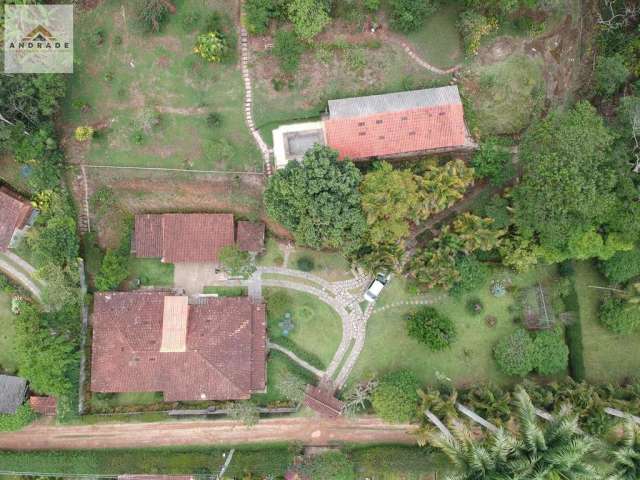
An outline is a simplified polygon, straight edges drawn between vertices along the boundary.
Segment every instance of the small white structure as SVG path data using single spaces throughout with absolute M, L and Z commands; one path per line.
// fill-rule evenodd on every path
M 290 160 L 300 160 L 306 151 L 313 147 L 314 144 L 326 145 L 326 141 L 323 121 L 318 121 L 284 125 L 272 131 L 273 139 L 275 163 L 276 169 L 284 168 Z

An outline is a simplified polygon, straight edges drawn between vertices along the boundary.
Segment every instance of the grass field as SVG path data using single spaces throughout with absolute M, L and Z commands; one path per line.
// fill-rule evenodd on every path
M 11 296 L 0 289 L 0 372 L 12 374 L 16 372 L 17 366 L 16 352 L 14 347 L 15 325 L 15 317 L 11 312 Z
M 325 251 L 319 251 L 303 248 L 296 248 L 289 258 L 288 264 L 288 268 L 295 269 L 299 269 L 298 262 L 301 258 L 309 258 L 313 260 L 314 267 L 310 272 L 330 281 L 344 280 L 352 277 L 350 264 L 343 255 L 337 252 Z
M 579 303 L 583 337 L 583 346 L 586 376 L 587 380 L 598 383 L 610 383 L 619 382 L 629 377 L 637 375 L 640 370 L 640 357 L 638 353 L 638 346 L 640 342 L 640 333 L 625 335 L 618 335 L 613 333 L 601 326 L 598 320 L 598 309 L 603 296 L 600 290 L 589 288 L 589 285 L 602 286 L 608 286 L 607 282 L 589 262 L 578 262 L 576 266 L 576 289 Z
M 127 392 L 125 393 L 103 394 L 93 394 L 90 403 L 91 407 L 94 411 L 103 410 L 107 411 L 114 408 L 120 407 L 140 405 L 141 406 L 159 403 L 163 402 L 163 397 L 162 393 L 154 392 Z
M 212 64 L 204 62 L 191 52 L 196 38 L 211 12 L 218 11 L 227 17 L 231 34 L 235 37 L 233 23 L 236 13 L 236 2 L 216 0 L 181 0 L 177 14 L 172 15 L 159 34 L 143 34 L 137 24 L 134 8 L 129 4 L 109 0 L 100 3 L 91 11 L 79 11 L 75 24 L 76 52 L 77 60 L 63 114 L 66 123 L 67 151 L 71 161 L 122 166 L 162 167 L 213 170 L 261 171 L 261 158 L 244 123 L 243 112 L 243 86 L 235 55 L 223 64 Z M 72 137 L 73 129 L 79 125 L 97 126 L 98 134 L 86 145 L 79 145 Z M 218 113 L 222 119 L 219 127 L 211 127 L 206 120 L 209 113 Z M 197 15 L 197 21 L 187 28 L 181 20 L 188 12 Z M 153 113 L 159 117 L 159 124 L 150 128 L 147 120 Z
M 463 42 L 456 24 L 457 24 L 461 10 L 460 6 L 453 3 L 449 3 L 440 6 L 436 13 L 427 18 L 422 28 L 407 35 L 409 41 L 415 48 L 419 55 L 431 64 L 441 68 L 449 68 L 461 62 L 464 57 Z
M 220 297 L 228 297 L 247 296 L 248 291 L 248 287 L 228 287 L 212 286 L 208 286 L 203 288 L 203 294 L 216 294 Z
M 462 91 L 470 101 L 475 113 L 475 122 L 481 133 L 486 135 L 497 134 L 512 134 L 517 133 L 526 128 L 541 108 L 544 98 L 544 82 L 540 63 L 522 55 L 513 55 L 503 62 L 485 66 L 474 65 L 464 78 L 462 85 Z
M 276 239 L 269 235 L 267 235 L 264 253 L 260 255 L 257 259 L 257 264 L 260 266 L 283 266 L 283 262 L 284 258 L 282 253 L 279 247 Z
M 267 363 L 267 392 L 258 394 L 252 396 L 252 400 L 261 405 L 267 406 L 272 405 L 285 404 L 289 402 L 278 389 L 279 382 L 289 375 L 293 375 L 302 379 L 307 383 L 314 383 L 316 380 L 311 373 L 294 363 L 287 357 L 283 354 L 277 351 L 270 351 Z
M 507 273 L 495 272 L 482 288 L 457 300 L 446 295 L 443 300 L 436 302 L 433 306 L 453 320 L 457 328 L 457 338 L 450 349 L 439 352 L 432 352 L 426 346 L 407 336 L 405 318 L 418 307 L 405 305 L 376 312 L 369 319 L 365 347 L 350 377 L 351 381 L 371 375 L 379 375 L 392 370 L 406 368 L 414 371 L 424 384 L 435 383 L 438 374 L 444 375 L 460 386 L 481 382 L 492 382 L 498 384 L 508 384 L 516 380 L 499 373 L 491 352 L 498 340 L 514 331 L 518 325 L 513 322 L 514 315 L 509 309 L 516 302 L 510 293 L 500 298 L 493 297 L 489 290 L 491 279 L 504 278 Z M 407 291 L 405 279 L 394 277 L 377 302 L 377 308 L 399 302 L 417 298 Z M 510 277 L 514 286 L 522 287 L 532 284 L 538 276 L 544 277 L 551 272 L 547 268 L 526 275 Z M 483 313 L 476 316 L 469 314 L 465 307 L 466 301 L 472 297 L 478 297 L 484 305 Z M 494 327 L 487 326 L 484 319 L 488 315 L 496 316 L 497 322 Z M 432 298 L 440 293 L 433 291 Z
M 270 340 L 289 348 L 311 363 L 320 368 L 325 368 L 332 358 L 340 342 L 342 335 L 342 325 L 340 317 L 333 309 L 310 294 L 290 290 L 274 288 L 266 288 L 265 292 L 268 314 L 268 331 Z M 287 338 L 283 336 L 282 329 L 278 324 L 282 321 L 286 312 L 291 313 L 294 328 Z M 280 304 L 269 303 L 270 298 L 277 292 L 286 294 L 287 302 Z
M 448 83 L 449 76 L 435 76 L 412 61 L 400 47 L 390 44 L 367 43 L 355 44 L 337 35 L 331 43 L 319 43 L 302 55 L 299 69 L 290 81 L 285 81 L 285 85 L 277 91 L 272 81 L 278 81 L 281 75 L 276 61 L 270 53 L 259 52 L 252 68 L 254 87 L 254 115 L 256 124 L 268 144 L 272 142 L 272 130 L 281 124 L 296 120 L 315 119 L 325 112 L 328 100 L 332 99 L 413 89 Z
M 158 259 L 151 259 L 131 257 L 129 262 L 130 270 L 130 276 L 129 281 L 139 278 L 141 286 L 173 287 L 174 265 L 163 263 Z

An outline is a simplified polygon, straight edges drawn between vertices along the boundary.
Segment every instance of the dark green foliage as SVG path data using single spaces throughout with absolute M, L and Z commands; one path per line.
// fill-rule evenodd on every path
M 529 131 L 521 148 L 521 160 L 525 167 L 525 172 L 521 183 L 514 191 L 515 220 L 521 232 L 528 234 L 537 232 L 545 257 L 553 261 L 559 261 L 569 257 L 567 240 L 607 221 L 616 204 L 614 189 L 617 180 L 608 154 L 613 138 L 593 107 L 585 102 L 580 102 L 569 112 L 552 114 Z
M 528 332 L 521 328 L 515 332 L 499 341 L 494 350 L 494 356 L 500 370 L 505 374 L 523 377 L 527 375 L 533 368 L 533 341 Z
M 138 0 L 136 7 L 136 17 L 141 28 L 146 32 L 154 33 L 159 32 L 165 22 L 168 18 L 169 10 L 165 1 L 161 0 Z
M 487 279 L 490 273 L 489 267 L 485 264 L 477 260 L 475 256 L 471 255 L 469 256 L 462 256 L 457 258 L 455 267 L 459 274 L 459 279 L 453 285 L 449 293 L 453 296 L 458 298 L 467 293 L 472 292 L 483 286 Z
M 571 319 L 565 328 L 565 340 L 569 350 L 569 371 L 571 378 L 578 382 L 583 381 L 586 377 L 583 349 L 582 329 L 578 299 L 573 277 L 571 279 L 570 288 L 563 300 L 567 312 L 571 313 Z M 573 269 L 573 265 L 567 262 L 563 262 L 560 267 L 567 264 Z M 572 270 L 570 275 L 574 275 Z
M 60 99 L 64 97 L 66 90 L 64 75 L 58 74 L 3 74 L 0 84 L 0 102 L 2 106 L 2 116 L 11 123 L 22 122 L 25 126 L 18 125 L 16 134 L 23 136 L 24 127 L 29 131 L 36 131 L 51 118 L 58 108 Z M 0 148 L 3 144 L 2 132 L 0 133 Z M 3 130 L 7 126 L 3 124 Z
M 312 480 L 323 480 L 327 479 L 338 480 L 355 480 L 356 476 L 354 466 L 350 459 L 343 453 L 339 451 L 332 451 L 313 456 L 309 458 L 297 468 L 303 477 Z
M 640 327 L 640 309 L 637 305 L 629 306 L 623 299 L 613 297 L 604 301 L 600 307 L 599 315 L 599 319 L 602 324 L 613 332 L 619 334 L 628 334 L 638 330 Z
M 280 67 L 283 73 L 288 74 L 292 74 L 297 71 L 301 54 L 304 52 L 304 47 L 293 31 L 285 30 L 279 30 L 276 34 L 274 43 L 273 52 L 279 62 Z
M 0 414 L 0 432 L 15 431 L 20 430 L 31 423 L 37 418 L 37 414 L 32 410 L 28 404 L 24 404 L 17 408 L 16 414 Z
M 515 169 L 511 160 L 511 152 L 497 139 L 492 137 L 483 141 L 479 149 L 474 155 L 471 164 L 474 168 L 477 175 L 483 178 L 488 178 L 491 184 L 499 187 L 515 175 Z
M 340 248 L 348 252 L 354 250 L 358 245 L 366 227 L 366 223 L 361 208 L 358 187 L 362 178 L 359 170 L 349 161 L 337 161 L 337 152 L 325 147 L 317 145 L 306 153 L 301 162 L 289 162 L 285 168 L 277 171 L 269 180 L 265 193 L 265 202 L 267 214 L 281 223 L 292 232 L 298 244 L 318 248 Z
M 264 34 L 267 30 L 270 21 L 275 18 L 283 18 L 285 15 L 284 7 L 287 5 L 281 0 L 247 0 L 244 4 L 244 8 L 246 16 L 247 28 L 250 33 L 255 34 Z
M 315 264 L 313 258 L 308 256 L 301 256 L 301 257 L 297 259 L 296 264 L 298 269 L 305 272 L 311 272 L 315 268 Z
M 628 251 L 617 252 L 614 256 L 609 259 L 599 263 L 600 269 L 605 276 L 611 281 L 617 283 L 624 283 L 640 275 L 640 249 L 636 245 L 632 250 Z
M 536 334 L 533 345 L 533 368 L 539 373 L 543 375 L 550 375 L 561 372 L 566 370 L 568 361 L 569 350 L 563 339 L 562 330 L 545 330 Z
M 598 58 L 596 64 L 595 71 L 596 89 L 598 93 L 606 96 L 610 96 L 616 93 L 629 76 L 630 72 L 625 65 L 624 59 L 622 55 L 617 54 L 612 56 Z
M 53 216 L 47 223 L 40 228 L 33 231 L 33 235 L 28 238 L 29 244 L 32 249 L 37 264 L 43 264 L 52 263 L 56 265 L 62 266 L 66 265 L 77 258 L 79 248 L 76 233 L 76 223 L 73 217 L 67 216 Z
M 131 242 L 132 224 L 128 223 L 119 248 L 112 250 L 108 250 L 102 259 L 100 269 L 95 280 L 96 289 L 100 291 L 107 291 L 115 289 L 128 277 L 130 272 L 129 265 Z
M 217 128 L 221 126 L 222 124 L 222 118 L 220 114 L 216 112 L 212 112 L 207 115 L 207 125 L 212 128 Z
M 420 383 L 414 373 L 408 370 L 399 370 L 387 374 L 380 379 L 380 383 L 373 393 L 372 398 L 372 405 L 375 411 L 383 420 L 394 423 L 408 422 L 415 417 L 419 397 L 417 391 L 420 386 Z
M 410 315 L 407 320 L 407 331 L 408 335 L 427 345 L 432 351 L 439 351 L 449 347 L 456 337 L 456 331 L 454 323 L 447 317 L 439 312 L 434 307 L 424 307 Z
M 433 13 L 436 9 L 435 3 L 431 0 L 390 0 L 389 5 L 391 21 L 391 26 L 395 29 L 404 32 L 408 32 L 419 29 L 423 24 L 427 16 Z

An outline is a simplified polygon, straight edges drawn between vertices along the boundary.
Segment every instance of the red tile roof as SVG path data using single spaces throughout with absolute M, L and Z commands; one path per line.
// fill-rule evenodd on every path
M 217 262 L 219 250 L 226 246 L 234 244 L 234 218 L 232 214 L 162 214 L 160 215 L 137 215 L 135 222 L 135 248 L 137 257 L 161 257 L 163 262 L 169 263 L 192 262 Z
M 30 203 L 3 185 L 0 189 L 0 251 L 5 251 L 7 250 L 16 229 L 20 229 L 25 226 L 33 209 Z
M 342 414 L 344 406 L 343 402 L 334 397 L 333 393 L 325 388 L 317 387 L 312 385 L 308 385 L 305 391 L 305 395 L 304 404 L 324 417 L 334 418 Z
M 251 252 L 258 252 L 262 251 L 264 247 L 265 231 L 265 225 L 262 223 L 257 223 L 245 221 L 239 221 L 237 227 L 237 233 L 236 238 L 237 245 L 240 250 Z
M 460 147 L 465 144 L 466 129 L 464 121 L 462 104 L 446 104 L 399 111 L 377 113 L 369 115 L 344 118 L 328 118 L 325 122 L 327 145 L 337 150 L 342 158 L 347 157 L 354 159 L 389 156 L 423 152 L 430 150 Z
M 56 416 L 57 404 L 56 398 L 52 397 L 31 396 L 29 400 L 30 405 L 32 410 L 42 415 L 47 416 Z
M 266 325 L 264 304 L 254 304 L 248 297 L 202 298 L 189 305 L 187 336 L 187 348 L 185 352 L 160 352 L 165 296 L 171 296 L 169 292 L 111 292 L 94 294 L 91 390 L 97 392 L 163 392 L 166 401 L 185 401 L 246 399 L 254 392 L 264 391 L 266 378 Z

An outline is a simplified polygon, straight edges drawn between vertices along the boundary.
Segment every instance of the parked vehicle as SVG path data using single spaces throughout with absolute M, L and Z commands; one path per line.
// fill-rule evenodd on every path
M 387 284 L 390 278 L 390 274 L 378 273 L 367 289 L 364 294 L 364 300 L 371 302 L 375 302 L 378 297 L 386 284 Z

